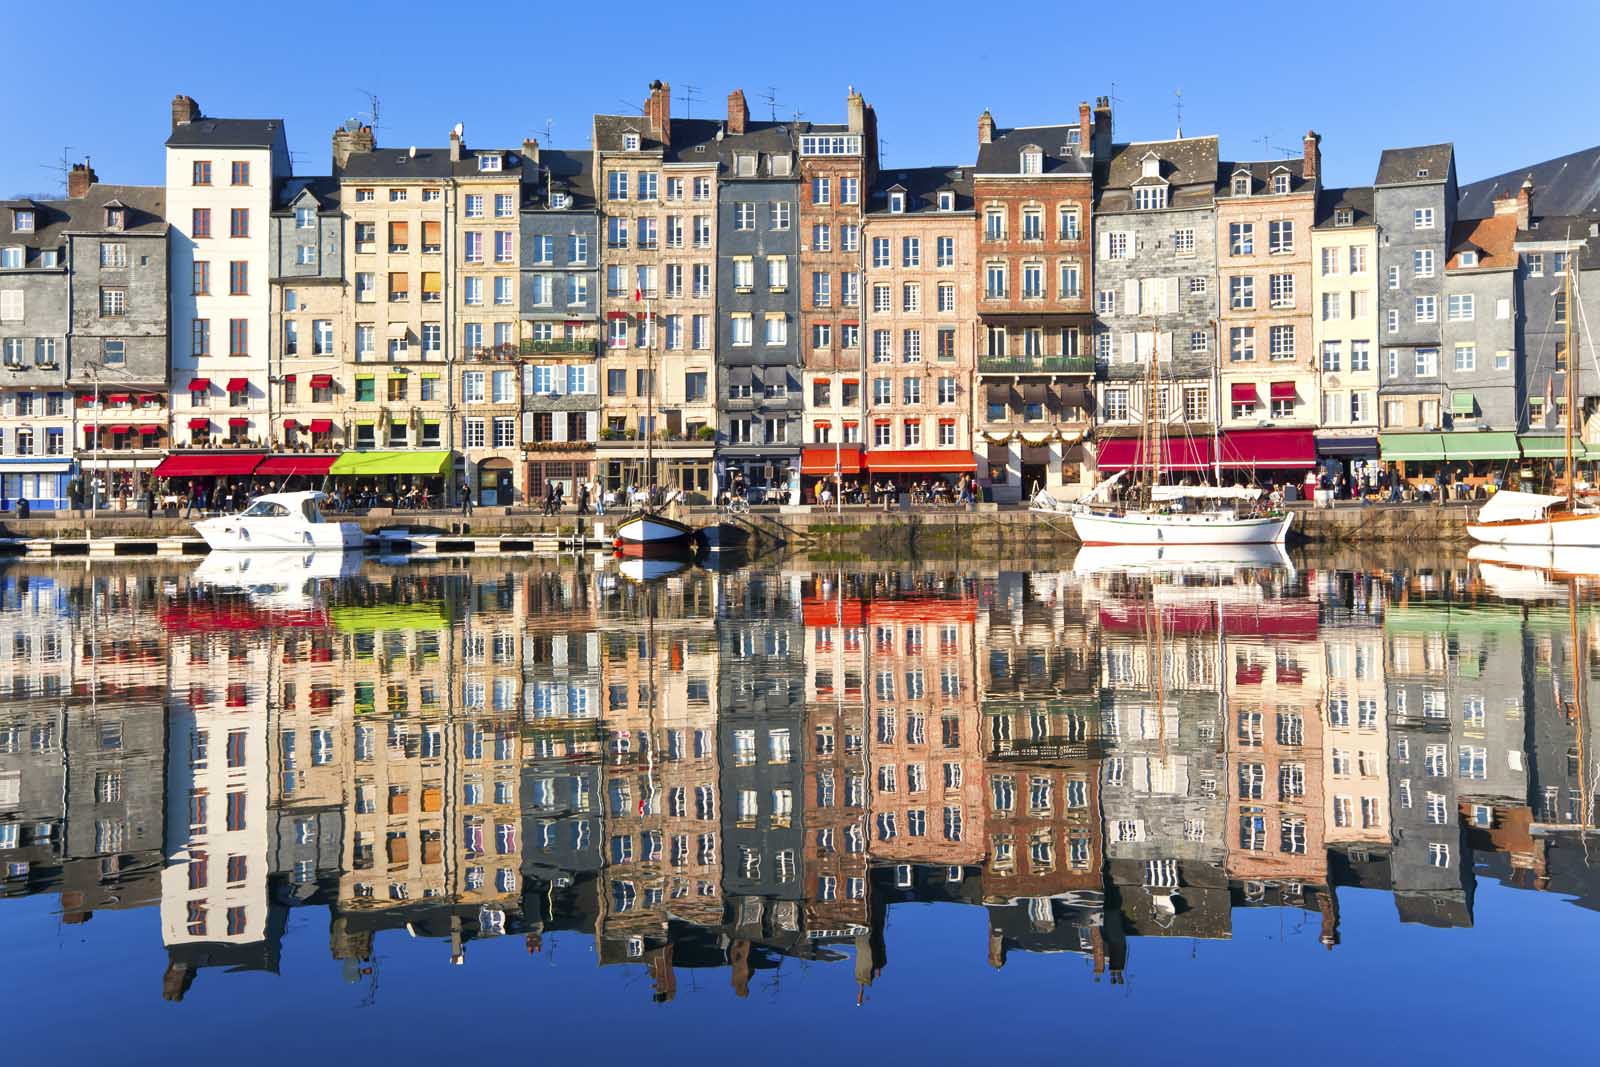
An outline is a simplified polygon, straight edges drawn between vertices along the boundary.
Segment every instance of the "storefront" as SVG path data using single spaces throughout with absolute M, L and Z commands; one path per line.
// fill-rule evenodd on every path
M 958 478 L 975 473 L 976 465 L 971 449 L 945 449 L 899 450 L 873 449 L 866 452 L 865 463 L 869 481 L 874 487 L 892 483 L 897 491 L 906 492 L 918 486 L 939 490 L 951 500 L 956 498 Z
M 732 445 L 722 447 L 717 456 L 723 486 L 732 486 L 741 476 L 747 489 L 756 490 L 756 499 L 770 503 L 800 503 L 801 457 L 799 449 L 776 451 L 769 446 L 753 445 Z
M 476 502 L 483 506 L 509 506 L 514 502 L 513 469 L 511 461 L 503 457 L 488 457 L 474 463 Z
M 65 509 L 70 506 L 69 487 L 73 477 L 74 463 L 71 459 L 60 457 L 13 457 L 0 458 L 0 511 L 15 512 L 20 501 L 26 501 L 29 511 L 49 511 Z
M 448 503 L 446 481 L 451 471 L 453 454 L 448 451 L 365 451 L 341 453 L 328 468 L 335 494 L 345 507 L 362 507 L 414 508 Z
M 716 489 L 714 476 L 715 462 L 715 447 L 711 442 L 659 441 L 648 451 L 645 442 L 602 442 L 597 457 L 603 490 L 622 494 L 630 488 L 645 489 L 654 484 L 667 491 L 682 490 L 689 504 L 711 502 Z
M 526 483 L 529 502 L 535 507 L 544 499 L 551 485 L 559 486 L 563 501 L 572 505 L 578 498 L 578 486 L 589 482 L 594 478 L 593 452 L 570 453 L 530 453 L 526 463 Z
M 1433 483 L 1445 459 L 1443 435 L 1435 432 L 1418 432 L 1414 433 L 1388 433 L 1379 435 L 1380 459 L 1386 464 L 1391 465 L 1400 479 L 1414 487 Z
M 1525 490 L 1542 491 L 1556 488 L 1559 481 L 1564 491 L 1564 470 L 1566 463 L 1567 448 L 1565 435 L 1537 434 L 1519 436 L 1518 444 L 1522 460 L 1517 467 L 1517 487 Z M 1581 441 L 1575 438 L 1572 444 L 1572 454 L 1581 476 L 1584 470 L 1583 463 L 1594 464 L 1600 455 L 1589 451 Z
M 817 498 L 818 485 L 822 485 L 836 493 L 840 487 L 836 482 L 842 482 L 848 493 L 853 483 L 858 489 L 863 480 L 862 445 L 858 443 L 841 443 L 837 445 L 821 445 L 805 448 L 801 455 L 802 498 L 804 502 L 814 502 Z
M 1269 485 L 1303 485 L 1308 475 L 1314 475 L 1317 465 L 1315 433 L 1309 429 L 1253 429 L 1224 431 L 1220 441 L 1219 464 L 1223 480 L 1265 487 Z
M 1336 481 L 1342 475 L 1348 475 L 1353 484 L 1364 482 L 1370 469 L 1380 468 L 1378 440 L 1375 434 L 1324 433 L 1318 432 L 1315 444 L 1319 468 Z
M 337 457 L 331 454 L 280 454 L 265 456 L 254 472 L 255 479 L 263 491 L 284 491 L 315 490 L 323 488 L 331 468 Z
M 1181 476 L 1205 474 L 1213 471 L 1215 458 L 1214 443 L 1211 437 L 1181 437 L 1164 439 L 1160 442 L 1159 459 L 1162 472 Z M 1143 438 L 1112 438 L 1098 442 L 1097 467 L 1102 479 L 1119 472 L 1144 472 L 1150 468 Z
M 244 506 L 253 491 L 253 474 L 266 455 L 262 451 L 237 451 L 215 452 L 185 451 L 168 455 L 153 469 L 158 495 L 179 497 L 201 510 L 232 511 Z

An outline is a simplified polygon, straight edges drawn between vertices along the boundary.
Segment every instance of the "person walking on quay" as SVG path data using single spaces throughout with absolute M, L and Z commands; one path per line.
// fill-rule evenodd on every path
M 590 515 L 590 491 L 587 483 L 579 483 L 577 490 L 577 515 L 582 516 Z
M 470 517 L 472 513 L 473 505 L 470 489 L 463 489 L 461 497 L 461 513 L 462 517 Z
M 589 488 L 594 502 L 595 514 L 602 517 L 605 513 L 605 495 L 598 482 L 585 483 Z
M 147 484 L 142 493 L 142 504 L 146 519 L 153 519 L 155 507 L 155 495 L 153 487 Z

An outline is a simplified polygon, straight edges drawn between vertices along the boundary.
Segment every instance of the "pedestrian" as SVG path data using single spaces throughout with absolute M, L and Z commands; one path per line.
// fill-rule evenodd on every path
M 464 487 L 461 494 L 461 513 L 462 517 L 469 517 L 472 513 L 473 504 L 470 489 Z
M 577 514 L 581 516 L 590 514 L 590 509 L 589 505 L 590 497 L 589 488 L 587 483 L 579 483 L 577 491 Z
M 591 494 L 594 500 L 596 516 L 602 516 L 605 514 L 605 502 L 604 493 L 598 482 L 591 482 Z
M 142 495 L 142 501 L 146 519 L 152 519 L 154 516 L 155 502 L 155 494 L 152 486 L 147 484 Z

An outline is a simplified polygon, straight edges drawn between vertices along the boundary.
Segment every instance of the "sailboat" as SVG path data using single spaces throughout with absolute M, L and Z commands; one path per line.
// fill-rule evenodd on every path
M 648 497 L 623 519 L 617 529 L 615 546 L 623 555 L 644 556 L 681 555 L 691 550 L 696 534 L 694 529 L 683 522 L 670 518 Z M 647 352 L 647 376 L 650 386 L 646 391 L 647 415 L 645 422 L 646 455 L 645 476 L 647 493 L 652 493 L 655 474 L 653 458 L 653 445 L 655 434 L 653 411 L 655 322 L 652 303 L 646 313 L 649 320 Z M 636 302 L 643 298 L 642 290 L 636 289 L 634 296 Z
M 1100 500 L 1116 479 L 1107 479 L 1081 502 L 1065 508 L 1082 543 L 1087 546 L 1120 545 L 1209 545 L 1282 544 L 1294 517 L 1288 511 L 1266 515 L 1242 513 L 1242 506 L 1258 502 L 1262 490 L 1242 487 L 1160 485 L 1165 436 L 1164 427 L 1156 409 L 1159 384 L 1158 358 L 1151 354 L 1140 448 L 1144 462 L 1143 507 L 1123 509 Z
M 1565 424 L 1566 491 L 1564 496 L 1503 490 L 1495 493 L 1480 509 L 1466 530 L 1473 539 L 1486 544 L 1528 546 L 1573 547 L 1600 546 L 1600 507 L 1577 501 L 1574 453 L 1575 425 L 1580 417 L 1577 401 L 1578 354 L 1574 346 L 1573 321 L 1577 313 L 1573 286 L 1582 245 L 1568 254 L 1564 284 L 1568 310 L 1565 326 L 1565 350 L 1568 354 L 1566 378 L 1567 402 Z

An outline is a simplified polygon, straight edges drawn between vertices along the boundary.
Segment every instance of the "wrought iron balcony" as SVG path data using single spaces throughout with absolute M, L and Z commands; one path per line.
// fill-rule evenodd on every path
M 1090 374 L 1094 372 L 1095 362 L 1092 356 L 1041 356 L 1037 357 L 1017 356 L 980 356 L 979 373 L 1008 373 L 1021 374 L 1044 373 L 1075 373 Z

